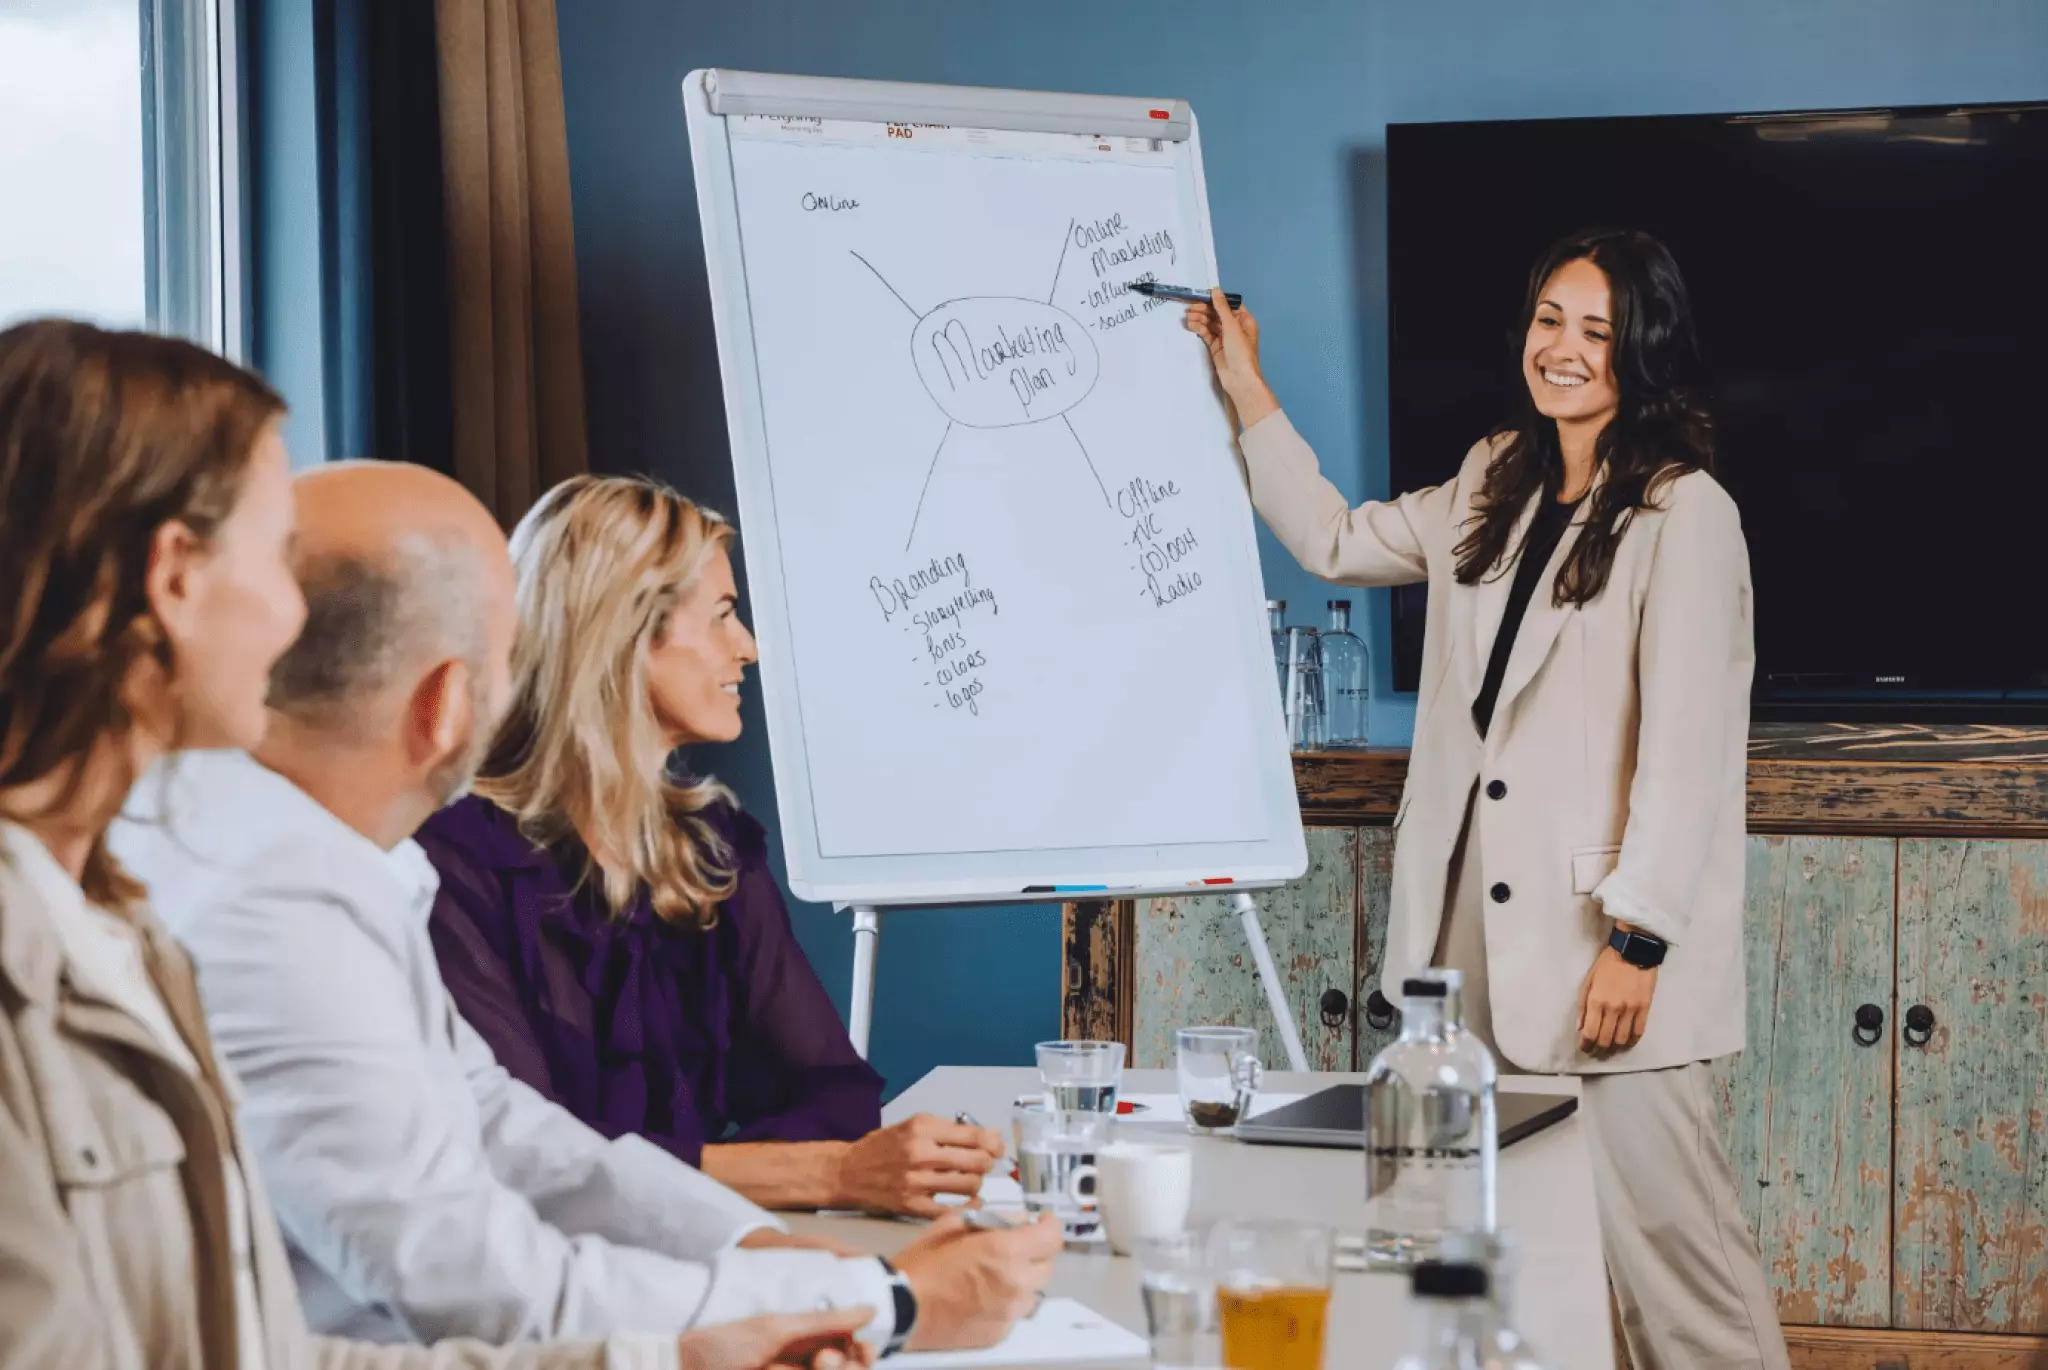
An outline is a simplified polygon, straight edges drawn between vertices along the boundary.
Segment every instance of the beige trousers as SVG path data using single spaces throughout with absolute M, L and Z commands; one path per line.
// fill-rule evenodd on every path
M 1788 1355 L 1755 1240 L 1740 1209 L 1735 1180 L 1714 1125 L 1708 1063 L 1698 1062 L 1667 1070 L 1581 1075 L 1580 1123 L 1587 1138 L 1605 1255 L 1633 1370 L 1789 1370 Z M 1468 800 L 1466 821 L 1452 860 L 1446 909 L 1434 962 L 1463 973 L 1463 1022 L 1492 1050 L 1504 1073 L 1519 1073 L 1502 1058 L 1493 1035 L 1488 987 L 1481 872 L 1465 860 L 1466 842 L 1485 807 Z

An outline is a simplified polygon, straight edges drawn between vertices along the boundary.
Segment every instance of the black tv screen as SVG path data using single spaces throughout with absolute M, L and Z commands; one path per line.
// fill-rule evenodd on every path
M 1446 480 L 1474 441 L 1513 412 L 1518 317 L 1530 267 L 1550 242 L 1580 228 L 1611 224 L 1648 230 L 1671 248 L 1689 285 L 1717 431 L 1720 477 L 1742 509 L 1756 594 L 1757 717 L 2040 718 L 2048 709 L 2048 382 L 2048 105 L 1754 115 L 1391 125 L 1387 140 L 1387 259 L 1390 311 L 1390 479 L 1396 492 Z M 1395 592 L 1395 686 L 1413 691 L 1418 674 L 1424 590 Z

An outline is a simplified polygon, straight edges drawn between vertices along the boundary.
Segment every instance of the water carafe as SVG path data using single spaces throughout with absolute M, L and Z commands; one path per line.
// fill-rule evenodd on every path
M 1412 1329 L 1407 1353 L 1396 1363 L 1395 1370 L 1523 1370 L 1538 1364 L 1518 1359 L 1502 1359 L 1495 1337 L 1497 1318 L 1489 1293 L 1490 1281 L 1486 1268 L 1478 1263 L 1427 1261 L 1419 1263 L 1412 1273 Z
M 1283 697 L 1290 749 L 1297 752 L 1318 750 L 1322 746 L 1324 711 L 1319 635 L 1313 627 L 1296 626 L 1287 628 L 1283 681 Z
M 1548 1363 L 1541 1359 L 1520 1332 L 1515 1294 L 1515 1278 L 1518 1272 L 1518 1256 L 1515 1241 L 1504 1233 L 1473 1232 L 1454 1233 L 1442 1243 L 1445 1261 L 1476 1265 L 1486 1272 L 1491 1320 L 1481 1340 L 1483 1356 L 1478 1363 L 1490 1370 L 1548 1370 Z
M 1328 601 L 1329 625 L 1319 638 L 1322 695 L 1324 708 L 1322 745 L 1330 749 L 1367 746 L 1370 691 L 1370 656 L 1364 641 L 1350 631 L 1350 601 L 1332 600 Z
M 1496 1230 L 1496 1066 L 1488 1049 L 1460 1025 L 1462 977 L 1456 970 L 1431 969 L 1403 982 L 1402 1033 L 1372 1061 L 1365 1084 L 1367 1259 L 1376 1268 L 1403 1268 L 1437 1256 L 1447 1233 Z

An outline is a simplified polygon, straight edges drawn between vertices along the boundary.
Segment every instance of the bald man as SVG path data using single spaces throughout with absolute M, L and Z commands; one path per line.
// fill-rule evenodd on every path
M 256 754 L 193 754 L 141 784 L 111 839 L 118 858 L 148 885 L 154 909 L 192 953 L 217 1046 L 244 1084 L 243 1127 L 290 1243 L 309 1321 L 317 1330 L 377 1341 L 468 1335 L 494 1341 L 652 1332 L 646 1364 L 674 1364 L 676 1331 L 780 1311 L 873 1308 L 864 1336 L 875 1346 L 964 1347 L 996 1342 L 1043 1288 L 1059 1245 L 1059 1224 L 975 1235 L 945 1224 L 889 1263 L 799 1247 L 768 1214 L 638 1136 L 606 1139 L 505 1073 L 445 996 L 426 929 L 438 877 L 411 835 L 428 816 L 467 788 L 507 701 L 515 615 L 513 573 L 504 537 L 485 509 L 457 484 L 420 466 L 348 462 L 299 476 L 296 568 L 309 605 L 305 631 L 272 672 L 270 732 Z

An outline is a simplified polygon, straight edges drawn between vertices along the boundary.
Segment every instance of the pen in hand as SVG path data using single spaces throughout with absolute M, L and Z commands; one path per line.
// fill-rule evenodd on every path
M 1135 281 L 1128 284 L 1128 289 L 1151 298 L 1170 299 L 1196 303 L 1211 303 L 1211 297 L 1208 291 L 1150 281 Z M 1241 293 L 1225 292 L 1224 299 L 1231 309 L 1235 310 L 1241 307 L 1243 300 Z

